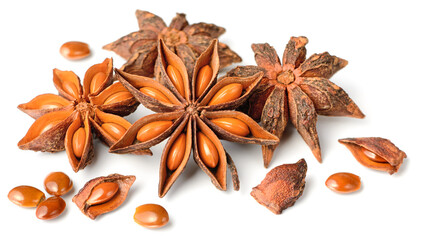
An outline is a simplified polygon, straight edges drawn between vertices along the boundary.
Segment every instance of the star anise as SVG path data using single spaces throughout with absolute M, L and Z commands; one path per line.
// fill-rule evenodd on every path
M 136 15 L 140 30 L 129 34 L 103 47 L 104 49 L 113 51 L 127 60 L 121 69 L 126 72 L 144 76 L 153 76 L 155 63 L 157 58 L 157 42 L 159 38 L 162 38 L 167 46 L 169 48 L 181 58 L 189 72 L 189 78 L 191 76 L 196 58 L 207 48 L 213 39 L 217 38 L 225 32 L 224 28 L 211 24 L 201 22 L 193 24 L 189 24 L 185 14 L 179 13 L 173 18 L 169 26 L 166 25 L 162 18 L 146 11 L 137 10 Z M 243 60 L 224 43 L 219 43 L 218 48 L 218 52 L 220 59 L 220 69 L 237 62 L 241 62 Z
M 83 86 L 81 86 L 79 77 L 72 71 L 53 70 L 53 82 L 60 95 L 43 94 L 36 97 L 29 102 L 18 106 L 19 109 L 36 119 L 26 134 L 18 143 L 19 149 L 49 152 L 54 152 L 66 150 L 71 166 L 75 172 L 84 168 L 91 163 L 94 154 L 92 141 L 93 137 L 92 131 L 94 130 L 99 138 L 109 146 L 113 145 L 131 125 L 128 121 L 121 117 L 132 113 L 140 103 L 118 82 L 113 83 L 113 66 L 112 59 L 106 59 L 102 63 L 91 66 L 86 72 L 84 77 Z M 144 149 L 137 154 L 151 154 L 150 150 Z
M 234 187 L 237 191 L 239 184 L 236 169 L 230 157 L 223 148 L 219 138 L 240 143 L 253 143 L 265 145 L 278 143 L 279 139 L 262 128 L 248 116 L 240 112 L 233 110 L 242 104 L 259 84 L 263 75 L 262 71 L 250 77 L 227 77 L 217 82 L 216 78 L 219 68 L 218 40 L 213 40 L 210 45 L 199 57 L 196 61 L 193 70 L 193 77 L 189 78 L 189 73 L 181 58 L 166 46 L 165 42 L 160 39 L 158 45 L 158 57 L 160 72 L 158 81 L 143 76 L 133 75 L 120 70 L 116 70 L 116 75 L 119 80 L 135 97 L 141 104 L 158 113 L 141 118 L 132 125 L 121 139 L 111 147 L 110 152 L 126 153 L 148 148 L 157 144 L 169 137 L 162 154 L 160 166 L 159 197 L 164 196 L 182 172 L 186 165 L 193 148 L 193 157 L 198 166 L 210 177 L 213 184 L 220 190 L 226 190 L 226 176 L 227 166 L 231 169 Z
M 294 125 L 312 151 L 317 160 L 321 163 L 321 152 L 316 128 L 317 114 L 329 116 L 345 116 L 357 118 L 364 118 L 363 114 L 358 107 L 350 98 L 345 91 L 330 81 L 328 79 L 339 70 L 346 66 L 348 62 L 343 59 L 333 56 L 326 52 L 319 54 L 314 54 L 306 60 L 306 50 L 305 46 L 308 42 L 307 37 L 292 37 L 286 46 L 281 63 L 274 48 L 267 44 L 253 44 L 252 48 L 255 54 L 255 59 L 258 66 L 248 66 L 238 67 L 229 72 L 227 76 L 246 76 L 258 72 L 264 72 L 264 77 L 258 89 L 250 98 L 246 110 L 253 119 L 261 120 L 261 125 L 270 132 L 281 138 L 286 126 L 289 121 Z M 262 146 L 265 168 L 269 165 L 277 145 Z

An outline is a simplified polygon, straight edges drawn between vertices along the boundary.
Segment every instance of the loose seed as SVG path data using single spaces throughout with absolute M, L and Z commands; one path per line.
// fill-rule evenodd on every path
M 171 126 L 173 122 L 171 121 L 156 121 L 147 124 L 141 128 L 140 129 L 137 134 L 137 140 L 144 142 L 152 139 L 156 137 L 162 133 L 166 130 Z
M 90 93 L 94 93 L 99 90 L 99 89 L 106 78 L 106 74 L 103 72 L 97 72 L 93 77 L 90 83 Z
M 61 172 L 52 172 L 45 178 L 44 182 L 44 186 L 47 192 L 52 195 L 57 196 L 61 196 L 65 194 L 71 190 L 73 186 L 73 182 L 70 179 L 65 173 Z
M 74 134 L 72 140 L 72 146 L 75 157 L 80 158 L 82 156 L 85 144 L 86 138 L 86 133 L 84 128 L 82 127 L 80 127 Z
M 144 88 L 140 88 L 140 91 L 145 94 L 153 98 L 154 98 L 159 101 L 166 103 L 171 103 L 170 101 L 163 93 L 156 89 L 151 87 L 142 87 Z
M 86 204 L 91 205 L 89 206 L 101 204 L 106 202 L 113 198 L 118 191 L 119 189 L 119 185 L 115 182 L 103 182 L 101 183 L 95 187 L 93 189 L 89 197 L 86 202 Z
M 218 164 L 219 158 L 218 152 L 214 144 L 206 135 L 199 131 L 197 133 L 197 144 L 200 157 L 202 161 L 207 167 L 211 168 L 215 168 Z
M 120 139 L 125 133 L 128 130 L 122 126 L 116 123 L 110 122 L 108 123 L 103 123 L 101 126 L 110 136 L 116 140 Z
M 14 188 L 8 193 L 8 197 L 10 201 L 17 205 L 21 207 L 25 207 L 29 208 L 36 207 L 40 202 L 44 201 L 45 197 L 44 193 L 38 189 L 30 186 L 26 186 L 22 185 L 24 186 L 19 186 Z
M 231 133 L 242 137 L 247 136 L 250 132 L 250 130 L 247 124 L 240 120 L 235 118 L 218 118 L 214 119 L 211 119 L 212 122 L 227 131 Z
M 243 88 L 242 84 L 237 83 L 233 83 L 228 85 L 227 85 L 220 89 L 212 98 L 208 104 L 209 106 L 211 105 L 215 105 L 225 103 L 234 100 L 238 98 L 242 95 Z
M 130 98 L 133 97 L 131 93 L 127 91 L 122 91 L 113 94 L 106 99 L 103 104 L 105 105 L 110 104 L 116 103 Z
M 88 44 L 81 42 L 75 41 L 71 41 L 63 44 L 60 48 L 60 52 L 62 56 L 68 59 L 72 60 L 76 60 L 84 58 L 90 55 L 90 50 Z
M 42 220 L 48 220 L 53 219 L 61 215 L 64 210 L 66 206 L 66 204 L 64 200 L 60 197 L 55 196 L 47 199 L 39 204 L 36 210 L 36 217 Z
M 208 65 L 204 65 L 199 71 L 197 77 L 195 92 L 196 92 L 196 96 L 197 98 L 204 92 L 211 80 L 213 72 L 212 73 L 212 68 Z
M 325 183 L 328 188 L 336 192 L 341 193 L 350 193 L 356 191 L 360 189 L 361 185 L 360 177 L 352 173 L 340 172 L 341 173 L 336 173 L 332 175 L 327 179 Z
M 181 163 L 184 157 L 186 146 L 186 135 L 185 133 L 181 133 L 177 138 L 171 147 L 168 154 L 167 161 L 167 165 L 168 169 L 172 171 L 176 170 Z
M 184 97 L 184 84 L 183 79 L 178 69 L 175 67 L 171 65 L 168 65 L 166 70 L 169 77 L 171 81 L 181 95 Z
M 145 204 L 136 208 L 136 210 L 134 216 L 134 221 L 138 224 L 144 227 L 151 228 L 159 228 L 167 224 L 169 220 L 169 216 L 167 211 L 162 206 L 155 204 Z

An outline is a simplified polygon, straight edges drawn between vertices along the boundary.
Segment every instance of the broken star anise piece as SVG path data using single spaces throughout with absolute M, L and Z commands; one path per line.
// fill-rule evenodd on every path
M 121 69 L 126 72 L 139 75 L 152 77 L 154 74 L 154 68 L 157 57 L 157 42 L 159 38 L 163 39 L 168 48 L 179 56 L 185 64 L 190 78 L 192 73 L 196 58 L 206 49 L 214 38 L 217 38 L 225 32 L 224 28 L 212 24 L 204 23 L 188 24 L 185 14 L 178 13 L 173 19 L 168 27 L 160 17 L 146 11 L 137 10 L 136 15 L 140 30 L 129 34 L 103 47 L 104 49 L 113 51 L 127 60 Z M 241 62 L 242 59 L 224 43 L 218 43 L 218 52 L 220 59 L 220 63 L 219 68 L 223 68 L 237 62 Z
M 405 152 L 402 151 L 389 140 L 384 138 L 376 137 L 365 137 L 363 138 L 351 138 L 339 139 L 338 141 L 349 149 L 355 158 L 364 166 L 373 169 L 381 171 L 386 171 L 391 175 L 397 172 L 400 166 L 403 162 L 403 159 L 407 157 Z
M 312 151 L 317 160 L 321 163 L 321 153 L 318 135 L 316 130 L 317 114 L 329 116 L 346 116 L 358 118 L 364 118 L 363 114 L 357 106 L 350 98 L 345 91 L 330 81 L 329 78 L 339 70 L 346 66 L 348 62 L 343 59 L 333 56 L 326 52 L 319 54 L 314 54 L 306 60 L 306 46 L 308 41 L 306 37 L 292 37 L 286 46 L 281 63 L 274 48 L 267 44 L 253 44 L 252 48 L 255 54 L 255 59 L 258 66 L 248 66 L 238 67 L 229 72 L 226 76 L 247 76 L 260 71 L 264 72 L 264 77 L 259 87 L 246 104 L 244 108 L 253 119 L 261 121 L 261 125 L 267 130 L 281 138 L 289 120 L 293 124 Z M 265 168 L 269 165 L 277 145 L 262 146 Z
M 72 71 L 53 70 L 53 82 L 60 95 L 50 94 L 45 94 L 37 96 L 29 102 L 18 106 L 19 109 L 36 119 L 26 134 L 18 143 L 19 149 L 49 152 L 54 152 L 66 150 L 71 166 L 75 172 L 84 168 L 91 162 L 94 155 L 92 139 L 94 130 L 100 138 L 109 146 L 115 143 L 131 125 L 128 121 L 121 117 L 132 113 L 139 104 L 123 85 L 118 82 L 112 84 L 113 72 L 112 59 L 107 58 L 104 62 L 94 65 L 87 70 L 82 85 L 78 76 Z M 141 154 L 151 154 L 150 150 L 146 149 L 136 153 Z
M 230 141 L 242 143 L 253 143 L 265 145 L 278 143 L 278 138 L 260 127 L 257 123 L 248 116 L 240 112 L 232 111 L 243 103 L 258 85 L 262 77 L 262 72 L 248 77 L 227 77 L 218 82 L 216 78 L 219 64 L 218 43 L 215 39 L 196 61 L 193 70 L 193 77 L 189 79 L 189 73 L 180 57 L 173 53 L 161 39 L 158 44 L 158 60 L 161 73 L 158 81 L 145 77 L 131 74 L 118 70 L 116 76 L 121 82 L 143 105 L 157 113 L 141 118 L 132 125 L 121 139 L 110 148 L 110 152 L 125 153 L 148 148 L 157 144 L 168 138 L 161 158 L 159 179 L 159 197 L 164 196 L 182 172 L 188 162 L 192 149 L 195 162 L 211 179 L 212 183 L 220 190 L 226 190 L 226 177 L 227 167 L 230 168 L 235 189 L 237 190 L 239 184 L 235 167 L 231 159 L 222 146 L 219 137 Z
M 257 186 L 253 188 L 251 194 L 257 202 L 266 207 L 275 214 L 280 214 L 285 209 L 294 205 L 297 200 L 303 193 L 305 185 L 305 180 L 307 169 L 307 164 L 305 160 L 301 158 L 297 163 L 291 164 L 284 164 L 274 168 L 268 172 L 262 182 Z

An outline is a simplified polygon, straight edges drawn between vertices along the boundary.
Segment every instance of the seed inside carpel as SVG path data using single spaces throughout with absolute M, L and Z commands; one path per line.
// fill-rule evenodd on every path
M 349 193 L 357 191 L 360 189 L 361 185 L 360 177 L 354 174 L 345 172 L 339 172 L 341 173 L 336 173 L 332 175 L 327 179 L 325 183 L 328 188 L 336 192 L 341 193 Z
M 177 68 L 171 65 L 168 65 L 166 70 L 170 80 L 176 88 L 179 93 L 184 97 L 184 83 L 181 74 Z
M 170 127 L 173 123 L 172 121 L 155 121 L 150 123 L 149 123 L 142 127 L 140 129 L 137 134 L 137 140 L 143 142 L 148 141 L 156 137 L 162 133 Z
M 127 130 L 127 129 L 120 125 L 121 124 L 110 122 L 106 123 L 103 123 L 101 126 L 110 136 L 114 138 L 114 140 L 118 140 L 124 135 Z
M 84 127 L 80 127 L 75 132 L 72 139 L 72 147 L 74 155 L 78 158 L 82 158 L 81 157 L 83 153 L 86 139 L 86 133 Z
M 181 133 L 174 142 L 170 149 L 168 153 L 167 161 L 167 165 L 168 169 L 172 171 L 176 170 L 183 160 L 185 152 L 186 146 L 186 135 L 185 133 Z
M 204 92 L 211 80 L 213 74 L 212 69 L 209 65 L 204 65 L 199 71 L 197 77 L 195 88 L 196 97 L 198 98 Z
M 106 78 L 106 74 L 103 72 L 97 72 L 93 77 L 90 83 L 90 93 L 94 93 L 97 92 L 105 80 Z
M 89 206 L 101 204 L 106 202 L 113 198 L 118 191 L 119 189 L 119 185 L 115 182 L 104 182 L 102 183 L 101 183 L 95 187 L 93 189 L 89 197 L 86 202 L 86 204 L 91 205 Z
M 120 102 L 122 101 L 130 98 L 134 96 L 129 92 L 127 91 L 120 91 L 122 92 L 117 92 L 111 95 L 107 98 L 105 100 L 103 104 L 104 105 L 112 104 L 115 103 Z
M 161 102 L 167 103 L 171 103 L 169 99 L 163 93 L 156 89 L 151 87 L 145 87 L 138 89 L 143 93 Z
M 237 99 L 241 96 L 243 91 L 243 87 L 242 84 L 237 83 L 233 83 L 227 85 L 222 88 L 213 96 L 208 104 L 209 106 L 214 105 L 216 105 L 232 101 Z
M 250 132 L 250 130 L 247 124 L 240 120 L 236 118 L 217 118 L 215 119 L 211 119 L 211 123 L 212 122 L 227 131 L 231 133 L 242 137 L 247 136 Z
M 219 157 L 217 149 L 212 141 L 203 133 L 199 131 L 198 133 L 197 131 L 197 145 L 200 157 L 202 161 L 206 166 L 210 168 L 214 168 L 218 165 Z

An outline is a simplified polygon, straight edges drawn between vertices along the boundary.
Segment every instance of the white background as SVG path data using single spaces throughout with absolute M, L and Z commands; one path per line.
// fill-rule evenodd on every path
M 193 239 L 225 239 L 246 237 L 266 239 L 317 239 L 377 239 L 424 239 L 424 189 L 423 185 L 424 157 L 424 57 L 424 10 L 419 1 L 351 1 L 261 1 L 251 2 L 221 1 L 195 2 L 169 1 L 100 2 L 75 0 L 70 2 L 56 1 L 2 1 L 0 8 L 1 114 L 1 154 L 0 199 L 1 239 L 80 239 L 170 239 L 174 237 Z M 136 9 L 148 10 L 160 16 L 168 24 L 178 11 L 186 13 L 189 23 L 208 22 L 225 27 L 227 31 L 220 39 L 238 53 L 244 60 L 241 65 L 255 64 L 251 43 L 268 43 L 276 48 L 280 57 L 290 37 L 303 35 L 309 38 L 308 55 L 326 51 L 349 61 L 349 65 L 330 79 L 345 90 L 366 115 L 365 120 L 319 116 L 318 127 L 324 162 L 319 164 L 294 128 L 289 126 L 269 168 L 263 168 L 260 146 L 222 142 L 237 164 L 241 185 L 240 192 L 234 192 L 228 179 L 229 190 L 225 192 L 218 191 L 192 160 L 166 196 L 160 200 L 157 194 L 159 160 L 164 143 L 152 148 L 154 156 L 112 155 L 100 141 L 95 141 L 95 160 L 84 170 L 74 174 L 64 151 L 53 154 L 19 150 L 16 144 L 25 134 L 34 120 L 18 110 L 17 105 L 28 101 L 39 94 L 56 92 L 52 82 L 52 69 L 72 70 L 82 77 L 87 68 L 112 56 L 116 67 L 120 67 L 125 61 L 112 52 L 101 50 L 102 46 L 138 29 L 134 13 Z M 249 196 L 251 189 L 261 181 L 269 170 L 281 164 L 295 162 L 304 157 L 308 164 L 305 192 L 293 207 L 276 216 Z M 8 191 L 18 185 L 31 185 L 41 189 L 44 177 L 52 171 L 63 171 L 71 177 L 75 186 L 73 192 L 65 196 L 67 207 L 63 215 L 52 221 L 40 221 L 35 216 L 35 210 L 17 207 L 7 199 Z M 73 195 L 91 178 L 115 173 L 136 175 L 137 179 L 123 205 L 113 212 L 101 216 L 94 221 L 83 215 L 71 201 Z M 392 175 L 365 168 L 356 161 L 345 147 L 337 142 L 338 138 L 376 136 L 390 139 L 408 155 L 398 173 Z M 166 227 L 154 230 L 143 228 L 132 221 L 135 207 L 147 203 L 162 204 L 170 213 L 170 222 Z M 360 176 L 363 184 L 360 191 L 346 195 L 336 194 L 325 187 L 324 182 L 329 175 L 341 171 L 348 171 Z M 68 61 L 59 54 L 60 45 L 73 39 L 89 43 L 93 53 L 90 58 L 80 61 Z M 132 122 L 152 112 L 141 107 L 127 119 Z

